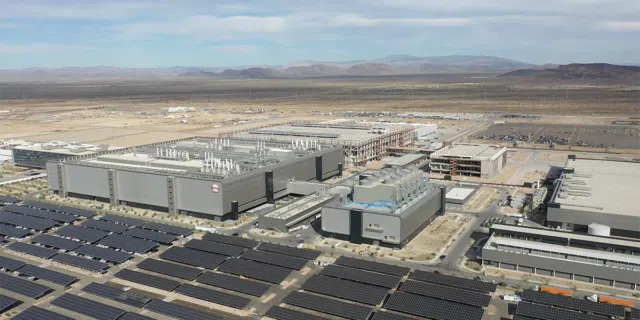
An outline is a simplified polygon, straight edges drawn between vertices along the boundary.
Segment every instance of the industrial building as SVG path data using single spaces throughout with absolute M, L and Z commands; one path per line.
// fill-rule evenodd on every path
M 287 143 L 258 141 L 238 139 L 218 139 L 197 137 L 130 148 L 118 152 L 94 156 L 90 155 L 64 159 L 47 163 L 48 185 L 63 198 L 68 196 L 100 201 L 116 206 L 123 205 L 217 220 L 236 219 L 239 213 L 265 203 L 269 203 L 288 194 L 287 183 L 292 179 L 303 181 L 321 181 L 336 175 L 342 175 L 343 148 L 321 145 L 312 140 L 299 140 Z
M 270 126 L 242 131 L 236 131 L 220 134 L 221 138 L 232 136 L 247 139 L 290 143 L 298 139 L 315 139 L 319 144 L 340 145 L 344 148 L 345 160 L 345 166 L 363 165 L 372 160 L 379 160 L 388 154 L 387 147 L 399 147 L 411 145 L 416 139 L 416 127 L 409 124 L 398 124 L 371 122 L 365 122 L 349 120 L 336 122 L 332 121 L 318 123 L 312 122 L 292 122 L 287 124 Z
M 470 176 L 488 179 L 493 178 L 500 173 L 506 164 L 507 160 L 507 155 L 505 147 L 494 146 L 481 144 L 452 144 L 444 147 L 432 153 L 430 157 L 430 168 L 431 172 L 454 176 L 457 175 Z
M 45 168 L 46 162 L 71 157 L 93 155 L 102 154 L 119 150 L 120 148 L 111 146 L 107 144 L 94 145 L 77 142 L 50 141 L 43 143 L 26 143 L 16 146 L 12 150 L 12 156 L 14 165 L 38 168 Z
M 638 199 L 640 192 L 640 163 L 632 162 L 605 160 L 583 159 L 570 156 L 566 163 L 560 178 L 556 180 L 555 188 L 550 201 L 547 205 L 547 224 L 551 227 L 586 232 L 589 224 L 596 223 L 610 226 L 611 235 L 640 238 L 640 213 Z
M 428 176 L 423 172 L 414 168 L 389 168 L 379 171 L 371 171 L 357 177 L 357 181 L 351 181 L 353 190 L 350 196 L 340 198 L 322 208 L 322 231 L 325 236 L 346 240 L 355 243 L 367 243 L 377 245 L 393 247 L 403 247 L 436 218 L 437 214 L 444 214 L 445 200 L 445 188 L 429 183 Z
M 482 249 L 482 264 L 484 265 L 530 273 L 623 288 L 636 290 L 640 289 L 640 241 L 596 235 L 603 229 L 601 225 L 593 225 L 591 235 L 555 230 L 498 224 L 494 224 L 490 230 L 492 234 Z

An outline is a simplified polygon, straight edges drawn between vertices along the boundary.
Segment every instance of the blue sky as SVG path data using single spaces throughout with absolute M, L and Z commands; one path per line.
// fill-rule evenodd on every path
M 96 66 L 144 67 L 201 66 L 213 67 L 255 65 L 285 65 L 298 60 L 338 61 L 375 58 L 393 54 L 407 54 L 421 56 L 450 55 L 492 55 L 539 64 L 581 62 L 640 63 L 640 1 L 636 0 L 314 0 L 181 1 L 143 0 L 82 1 L 62 0 L 34 1 L 0 0 L 0 69 L 14 69 L 32 67 Z

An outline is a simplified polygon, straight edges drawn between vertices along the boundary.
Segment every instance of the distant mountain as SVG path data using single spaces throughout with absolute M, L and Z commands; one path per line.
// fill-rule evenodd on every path
M 290 67 L 280 71 L 278 75 L 285 77 L 307 77 L 330 76 L 344 74 L 344 70 L 339 67 L 321 64 L 314 64 L 307 66 L 300 66 Z
M 517 70 L 500 75 L 499 77 L 509 77 L 521 80 L 538 81 L 561 81 L 584 82 L 628 83 L 640 84 L 640 67 L 632 66 L 627 66 L 599 63 L 593 63 L 589 64 L 575 64 L 561 65 L 553 69 L 533 70 L 527 69 Z

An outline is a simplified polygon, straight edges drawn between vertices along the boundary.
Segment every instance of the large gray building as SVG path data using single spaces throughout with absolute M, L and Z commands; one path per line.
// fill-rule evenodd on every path
M 556 181 L 555 189 L 547 208 L 547 223 L 550 227 L 587 232 L 589 224 L 596 223 L 609 226 L 612 235 L 640 238 L 640 201 L 638 197 L 640 193 L 640 163 L 620 161 L 583 159 L 570 156 L 565 165 L 562 175 Z
M 276 142 L 249 141 L 241 139 L 218 139 L 198 137 L 125 149 L 121 152 L 95 156 L 78 157 L 46 163 L 49 187 L 63 197 L 71 196 L 106 202 L 114 206 L 125 205 L 216 220 L 235 219 L 239 213 L 265 203 L 271 203 L 276 199 L 287 194 L 287 184 L 290 179 L 305 181 L 323 180 L 342 173 L 343 152 L 341 147 L 323 146 L 309 142 L 293 146 Z
M 629 289 L 640 290 L 640 241 L 619 238 L 580 234 L 571 232 L 509 225 L 494 224 L 491 229 L 492 234 L 482 249 L 482 261 L 483 265 L 530 273 Z
M 353 193 L 348 197 L 344 197 L 323 207 L 322 212 L 322 230 L 325 236 L 347 240 L 353 243 L 367 243 L 377 245 L 395 247 L 403 247 L 436 218 L 438 213 L 443 214 L 445 203 L 445 188 L 430 183 L 426 174 L 420 170 L 414 169 L 389 168 L 384 170 L 368 173 L 360 176 L 353 186 Z

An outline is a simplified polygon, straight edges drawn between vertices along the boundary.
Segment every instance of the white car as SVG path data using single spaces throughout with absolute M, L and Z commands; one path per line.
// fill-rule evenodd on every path
M 507 301 L 516 302 L 520 302 L 521 300 L 520 296 L 516 295 L 509 294 L 505 294 L 503 297 L 503 300 Z

